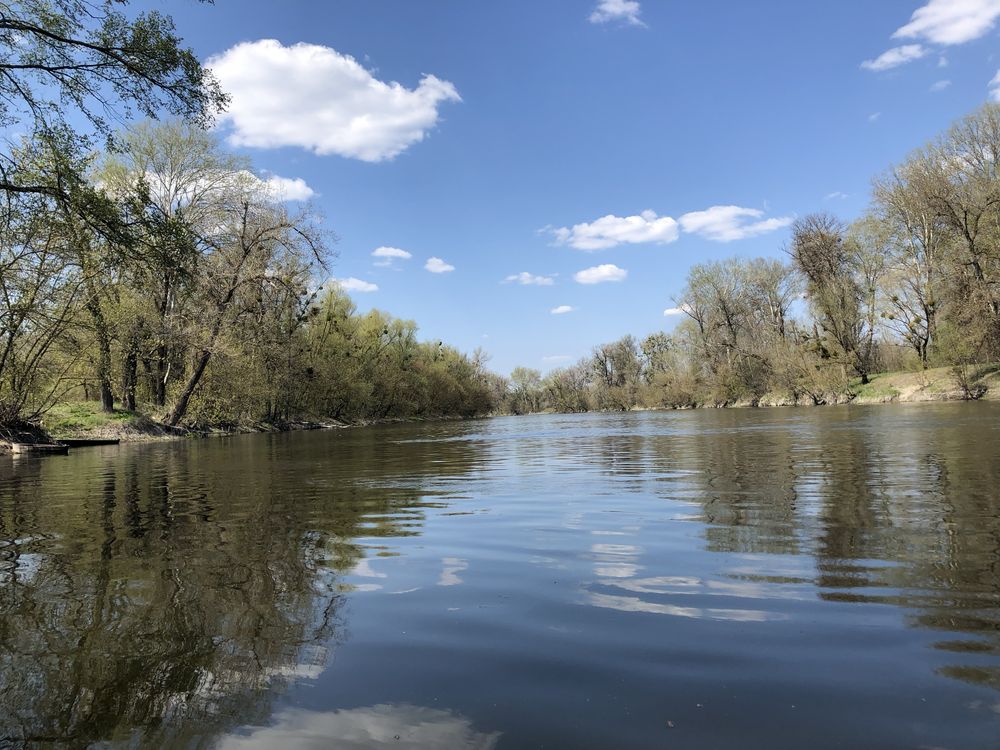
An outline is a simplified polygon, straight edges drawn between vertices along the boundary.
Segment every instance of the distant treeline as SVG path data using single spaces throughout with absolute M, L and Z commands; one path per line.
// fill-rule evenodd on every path
M 1000 360 L 1000 105 L 991 103 L 955 124 L 948 132 L 874 180 L 872 202 L 864 216 L 849 225 L 828 214 L 809 215 L 794 222 L 786 259 L 733 259 L 694 266 L 674 304 L 684 319 L 671 334 L 657 333 L 640 341 L 631 336 L 598 347 L 576 365 L 541 376 L 537 371 L 518 367 L 500 390 L 502 409 L 516 414 L 542 410 L 570 411 L 758 403 L 767 400 L 818 404 L 850 397 L 852 387 L 882 371 L 952 366 L 956 382 L 971 398 L 979 394 L 967 383 L 969 366 Z

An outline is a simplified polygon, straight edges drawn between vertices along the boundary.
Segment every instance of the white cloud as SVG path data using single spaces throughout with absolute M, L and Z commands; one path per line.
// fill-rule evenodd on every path
M 938 58 L 938 68 L 944 68 L 948 66 L 949 62 L 946 56 L 943 55 Z
M 599 0 L 598 5 L 589 17 L 590 23 L 599 24 L 617 21 L 636 26 L 646 26 L 640 18 L 641 6 L 637 0 Z
M 868 116 L 868 121 L 872 123 L 877 122 L 881 116 L 881 112 L 874 112 Z
M 441 103 L 462 100 L 452 83 L 426 74 L 414 90 L 397 83 L 380 81 L 354 59 L 329 47 L 301 43 L 286 47 L 274 39 L 240 43 L 221 54 L 208 59 L 207 64 L 232 98 L 229 108 L 219 118 L 220 123 L 230 128 L 228 139 L 231 144 L 244 147 L 269 148 L 296 146 L 324 155 L 334 154 L 371 162 L 391 159 L 422 139 L 438 122 Z
M 763 217 L 763 211 L 755 209 L 729 205 L 730 206 L 714 206 L 702 211 L 688 213 L 681 216 L 680 223 L 685 232 L 698 234 L 710 240 L 721 242 L 728 242 L 764 234 L 788 226 L 792 221 L 792 217 L 782 217 L 751 221 Z
M 387 258 L 410 259 L 413 255 L 409 252 L 398 248 L 386 246 L 382 246 L 375 249 L 371 254 L 372 256 L 380 258 Z
M 690 308 L 685 305 L 680 305 L 682 306 L 668 308 L 663 311 L 663 316 L 668 317 L 675 316 L 684 314 L 688 312 Z
M 940 80 L 931 85 L 929 90 L 932 92 L 939 92 L 944 90 L 951 86 L 951 80 Z
M 559 244 L 567 244 L 579 250 L 590 251 L 612 248 L 625 243 L 633 244 L 646 243 L 665 244 L 675 241 L 679 235 L 677 223 L 672 217 L 658 217 L 655 212 L 648 210 L 637 216 L 620 217 L 608 215 L 589 223 L 581 223 L 569 228 L 564 227 L 551 230 Z
M 554 284 L 554 278 L 540 275 L 534 275 L 528 272 L 520 272 L 520 273 L 507 276 L 504 280 L 505 283 L 515 282 L 522 285 L 529 285 L 550 286 Z
M 316 195 L 315 191 L 301 178 L 288 178 L 275 175 L 269 175 L 262 181 L 268 193 L 276 199 L 286 201 L 304 201 L 308 200 Z
M 426 262 L 424 267 L 426 270 L 437 274 L 450 272 L 455 270 L 454 266 L 449 264 L 440 258 L 436 257 L 431 257 Z
M 542 357 L 542 361 L 546 363 L 552 364 L 569 361 L 574 358 L 570 355 L 550 355 Z
M 569 305 L 560 305 L 549 310 L 552 315 L 560 315 L 569 313 L 577 309 Z
M 567 244 L 577 249 L 591 251 L 612 248 L 625 243 L 634 244 L 645 243 L 666 244 L 676 241 L 681 231 L 699 234 L 709 239 L 724 242 L 751 237 L 785 227 L 791 223 L 792 217 L 769 218 L 757 221 L 747 221 L 764 216 L 760 210 L 735 206 L 713 206 L 706 210 L 687 213 L 678 220 L 666 216 L 660 217 L 649 209 L 636 216 L 621 217 L 608 215 L 589 223 L 581 223 L 570 228 L 564 227 L 547 229 L 555 236 L 557 244 Z
M 1000 101 L 1000 69 L 989 83 L 989 89 L 990 97 L 995 101 Z
M 840 191 L 835 191 L 830 193 L 825 196 L 825 200 L 841 200 L 845 199 L 849 197 L 849 195 Z
M 861 63 L 862 68 L 874 71 L 882 71 L 894 68 L 923 57 L 929 52 L 920 44 L 910 44 L 889 49 L 874 60 L 867 60 Z
M 984 36 L 993 28 L 1000 14 L 1000 0 L 931 0 L 914 12 L 909 22 L 900 28 L 893 34 L 893 38 L 920 39 L 942 45 L 951 45 L 962 44 Z
M 627 271 L 613 264 L 603 264 L 582 270 L 574 274 L 574 280 L 581 284 L 595 284 L 607 282 L 619 282 L 624 280 L 627 275 Z
M 391 267 L 396 259 L 405 260 L 412 258 L 412 254 L 402 249 L 388 246 L 382 246 L 375 249 L 370 255 L 378 259 L 373 265 L 383 267 Z
M 346 291 L 351 292 L 368 293 L 378 291 L 378 285 L 353 277 L 349 277 L 342 279 L 332 279 L 332 281 Z

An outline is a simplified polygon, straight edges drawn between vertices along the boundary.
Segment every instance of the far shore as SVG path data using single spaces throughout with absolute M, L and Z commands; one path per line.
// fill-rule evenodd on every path
M 251 422 L 206 426 L 171 427 L 145 414 L 121 411 L 110 414 L 102 414 L 94 401 L 59 405 L 38 424 L 0 430 L 0 453 L 10 450 L 13 443 L 41 444 L 84 439 L 116 440 L 122 443 L 137 443 L 244 434 L 339 429 L 394 423 L 415 423 L 459 419 L 463 417 L 392 418 L 350 421 L 330 420 L 293 420 L 281 423 Z M 936 368 L 922 371 L 885 373 L 872 376 L 868 384 L 853 383 L 846 392 L 816 396 L 783 394 L 766 394 L 757 400 L 743 399 L 726 403 L 704 402 L 680 405 L 636 406 L 629 410 L 635 412 L 715 408 L 755 408 L 890 404 L 897 403 L 936 403 L 962 401 L 1000 401 L 1000 366 L 979 367 L 967 377 L 960 377 L 953 368 Z

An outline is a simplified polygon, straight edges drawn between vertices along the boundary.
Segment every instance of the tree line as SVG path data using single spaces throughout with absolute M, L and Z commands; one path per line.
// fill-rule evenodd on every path
M 228 99 L 213 77 L 182 44 L 169 17 L 155 12 L 128 15 L 122 0 L 26 0 L 0 5 L 0 127 L 13 134 L 0 149 L 0 425 L 39 419 L 57 401 L 97 399 L 103 411 L 143 409 L 172 425 L 213 425 L 262 420 L 279 423 L 309 416 L 347 420 L 485 413 L 491 406 L 482 355 L 469 357 L 441 343 L 419 343 L 414 324 L 374 311 L 362 316 L 329 277 L 333 239 L 312 207 L 294 208 L 242 158 L 228 152 L 207 128 Z M 137 113 L 146 119 L 127 127 L 112 127 Z
M 242 160 L 225 151 L 213 135 L 193 124 L 176 121 L 140 124 L 119 136 L 116 151 L 90 157 L 72 173 L 86 175 L 66 196 L 8 193 L 2 209 L 0 300 L 4 351 L 0 352 L 0 392 L 7 420 L 39 417 L 53 402 L 69 398 L 98 398 L 104 410 L 144 408 L 158 414 L 167 424 L 212 425 L 258 421 L 279 423 L 310 416 L 348 420 L 481 413 L 487 409 L 483 363 L 442 344 L 419 343 L 415 325 L 375 311 L 361 316 L 335 282 L 323 284 L 330 260 L 329 237 L 311 208 L 293 209 Z M 45 154 L 25 156 L 48 168 Z
M 849 223 L 823 212 L 797 219 L 782 258 L 730 259 L 693 266 L 675 303 L 684 320 L 670 334 L 657 333 L 640 340 L 630 335 L 599 347 L 575 365 L 545 375 L 528 368 L 516 368 L 500 390 L 503 409 L 516 414 L 542 410 L 571 411 L 779 402 L 818 404 L 851 399 L 855 388 L 879 372 L 947 366 L 968 398 L 982 395 L 970 381 L 969 368 L 1000 361 L 1000 105 L 991 102 L 874 180 L 870 206 L 860 218 Z

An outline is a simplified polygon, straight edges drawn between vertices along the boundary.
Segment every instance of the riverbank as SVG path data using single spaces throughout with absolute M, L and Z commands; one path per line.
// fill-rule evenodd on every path
M 299 420 L 277 423 L 258 421 L 196 427 L 172 427 L 156 420 L 147 414 L 122 410 L 109 414 L 100 411 L 97 402 L 74 402 L 57 405 L 47 412 L 39 424 L 0 428 L 0 451 L 8 450 L 12 443 L 52 443 L 64 440 L 97 439 L 124 442 L 150 442 L 212 436 L 358 427 L 385 423 L 434 421 L 457 418 L 395 418 L 349 422 L 333 420 L 315 421 Z M 873 375 L 867 385 L 854 380 L 843 392 L 813 395 L 769 393 L 757 400 L 741 400 L 725 403 L 707 401 L 681 405 L 637 406 L 634 411 L 692 408 L 755 408 L 857 404 L 916 403 L 980 400 L 1000 400 L 1000 364 L 963 368 L 943 367 L 914 372 L 892 372 Z
M 873 374 L 865 385 L 855 378 L 841 390 L 819 393 L 804 393 L 770 392 L 756 399 L 738 399 L 726 401 L 694 397 L 683 403 L 638 404 L 628 411 L 652 411 L 696 409 L 796 407 L 846 405 L 868 405 L 894 403 L 936 403 L 954 401 L 1000 401 L 1000 364 L 970 366 L 962 368 L 948 367 L 931 368 L 921 371 L 902 371 Z
M 991 400 L 1000 400 L 1000 365 L 984 365 L 978 366 L 929 368 L 921 371 L 879 373 L 871 376 L 868 384 L 862 384 L 859 379 L 853 380 L 843 392 L 828 394 L 821 394 L 818 401 L 808 395 L 801 395 L 796 399 L 789 394 L 766 394 L 757 404 L 747 403 L 733 404 L 739 406 L 790 406 L 813 405 L 907 403 Z
M 101 412 L 97 401 L 60 403 L 50 409 L 38 424 L 0 425 L 0 453 L 9 452 L 13 443 L 30 444 L 49 444 L 78 440 L 104 440 L 122 443 L 143 443 L 218 436 L 352 428 L 404 422 L 410 423 L 459 419 L 463 417 L 423 417 L 364 419 L 350 422 L 330 419 L 321 421 L 297 420 L 277 422 L 245 421 L 213 425 L 172 427 L 144 413 L 120 410 L 110 413 Z

